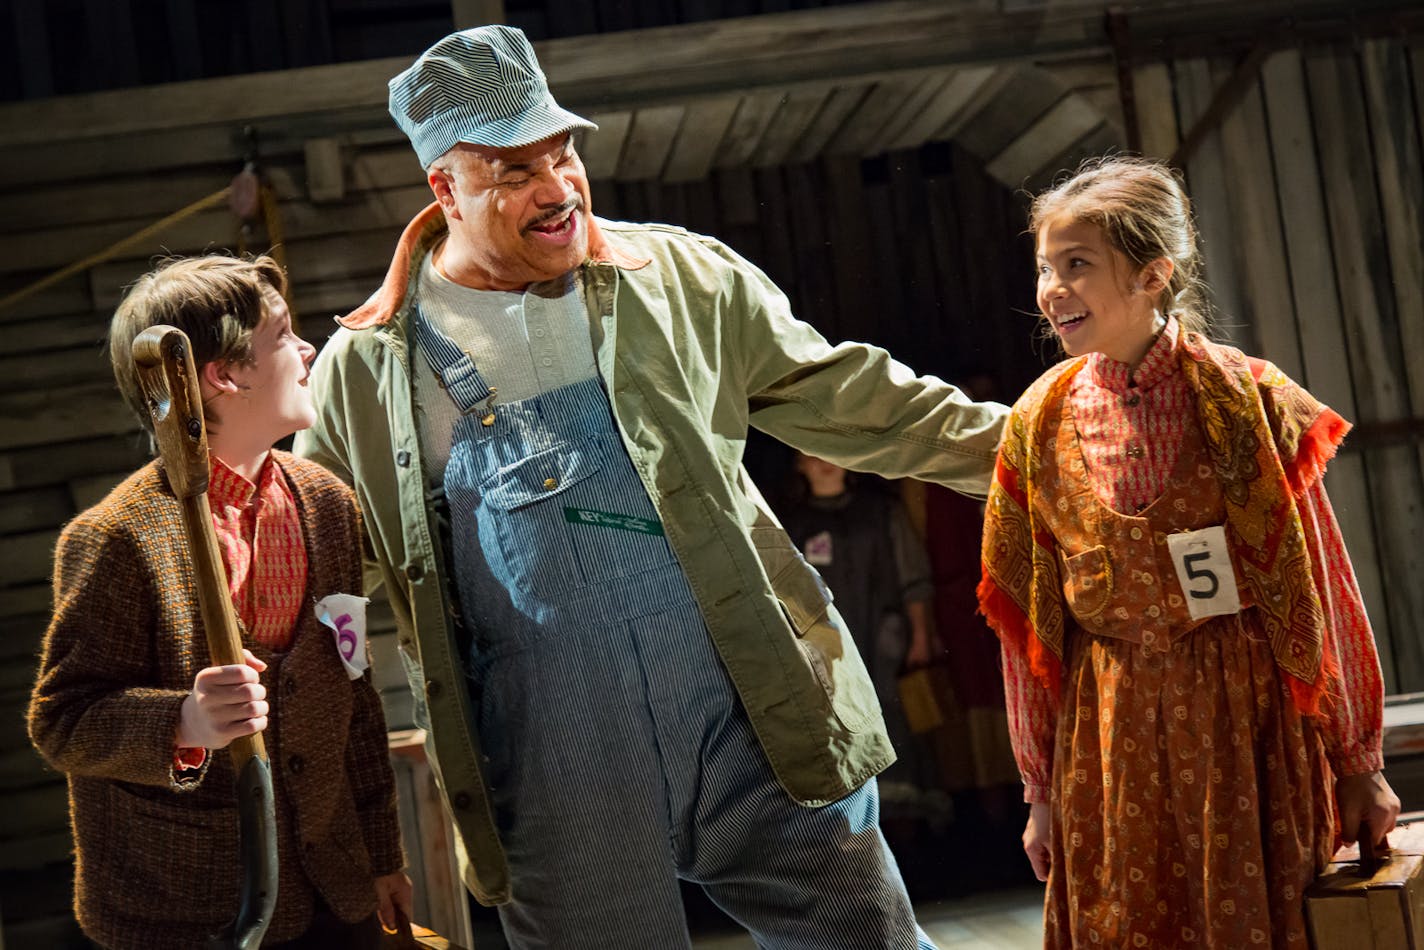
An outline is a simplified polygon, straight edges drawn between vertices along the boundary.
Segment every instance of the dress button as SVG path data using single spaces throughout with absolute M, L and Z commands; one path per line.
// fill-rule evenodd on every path
M 1143 530 L 1139 527 L 1135 526 L 1130 529 L 1129 534 L 1132 540 L 1141 540 L 1143 536 Z
M 401 450 L 396 453 L 396 462 L 399 467 L 408 467 L 410 462 L 410 453 L 405 450 Z
M 409 565 L 404 571 L 408 579 L 412 581 L 420 581 L 423 577 L 424 571 L 422 565 L 417 563 Z
M 558 486 L 558 479 L 551 477 L 544 480 L 543 487 L 547 490 L 552 490 Z

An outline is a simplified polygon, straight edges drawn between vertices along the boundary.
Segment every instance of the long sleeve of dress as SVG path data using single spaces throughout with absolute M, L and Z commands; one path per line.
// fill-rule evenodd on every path
M 1376 646 L 1351 563 L 1322 481 L 1315 482 L 1297 502 L 1312 563 L 1314 577 L 1326 614 L 1327 655 L 1334 654 L 1340 669 L 1339 681 L 1331 684 L 1323 732 L 1328 757 L 1337 777 L 1360 774 L 1382 769 L 1382 679 Z
M 1051 795 L 1051 777 L 1054 741 L 1058 709 L 1052 694 L 1032 673 L 1026 655 L 1005 638 L 1001 643 L 1004 685 L 1009 728 L 1013 748 L 1024 786 L 1024 801 L 1029 802 L 1049 802 Z

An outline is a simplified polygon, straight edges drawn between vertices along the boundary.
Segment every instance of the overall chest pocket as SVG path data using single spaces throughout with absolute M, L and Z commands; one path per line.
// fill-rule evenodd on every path
M 581 442 L 562 445 L 536 454 L 495 471 L 480 485 L 477 526 L 490 571 L 501 584 L 538 597 L 545 598 L 586 587 L 563 510 L 572 490 L 581 484 L 597 482 L 603 459 L 596 445 Z
M 615 434 L 593 435 L 537 454 L 498 470 L 480 486 L 479 533 L 491 568 L 502 583 L 546 600 L 584 588 L 605 586 L 676 562 L 653 504 Z

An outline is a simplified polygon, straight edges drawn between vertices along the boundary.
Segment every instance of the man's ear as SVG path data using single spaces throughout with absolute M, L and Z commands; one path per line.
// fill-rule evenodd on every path
M 453 195 L 453 178 L 449 171 L 433 165 L 427 171 L 427 180 L 436 200 L 440 205 L 447 218 L 459 218 L 458 206 Z
M 230 372 L 232 363 L 222 360 L 212 360 L 199 367 L 198 374 L 202 396 L 205 401 L 216 395 L 224 393 L 237 393 L 241 388 Z

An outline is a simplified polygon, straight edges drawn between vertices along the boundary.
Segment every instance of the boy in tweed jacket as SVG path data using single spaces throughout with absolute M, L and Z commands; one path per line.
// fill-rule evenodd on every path
M 244 643 L 246 664 L 210 667 L 179 507 L 156 460 L 141 469 L 65 528 L 55 554 L 54 609 L 29 710 L 29 735 L 45 758 L 68 776 L 76 859 L 75 909 L 84 932 L 107 948 L 197 948 L 236 913 L 240 874 L 235 786 L 230 757 L 216 753 L 237 737 L 263 731 L 276 790 L 279 857 L 279 900 L 263 946 L 356 948 L 377 945 L 381 925 L 410 910 L 411 884 L 405 876 L 383 714 L 369 674 L 343 662 L 333 631 L 320 624 L 313 605 L 331 594 L 361 592 L 361 530 L 351 490 L 322 468 L 270 447 L 313 421 L 314 408 L 305 384 L 314 349 L 293 332 L 283 295 L 286 278 L 274 260 L 209 257 L 174 260 L 139 280 L 126 296 L 111 325 L 110 351 L 119 388 L 147 426 L 149 422 L 132 363 L 131 342 L 140 331 L 161 322 L 177 326 L 190 336 L 202 386 L 211 455 L 210 502 Z

